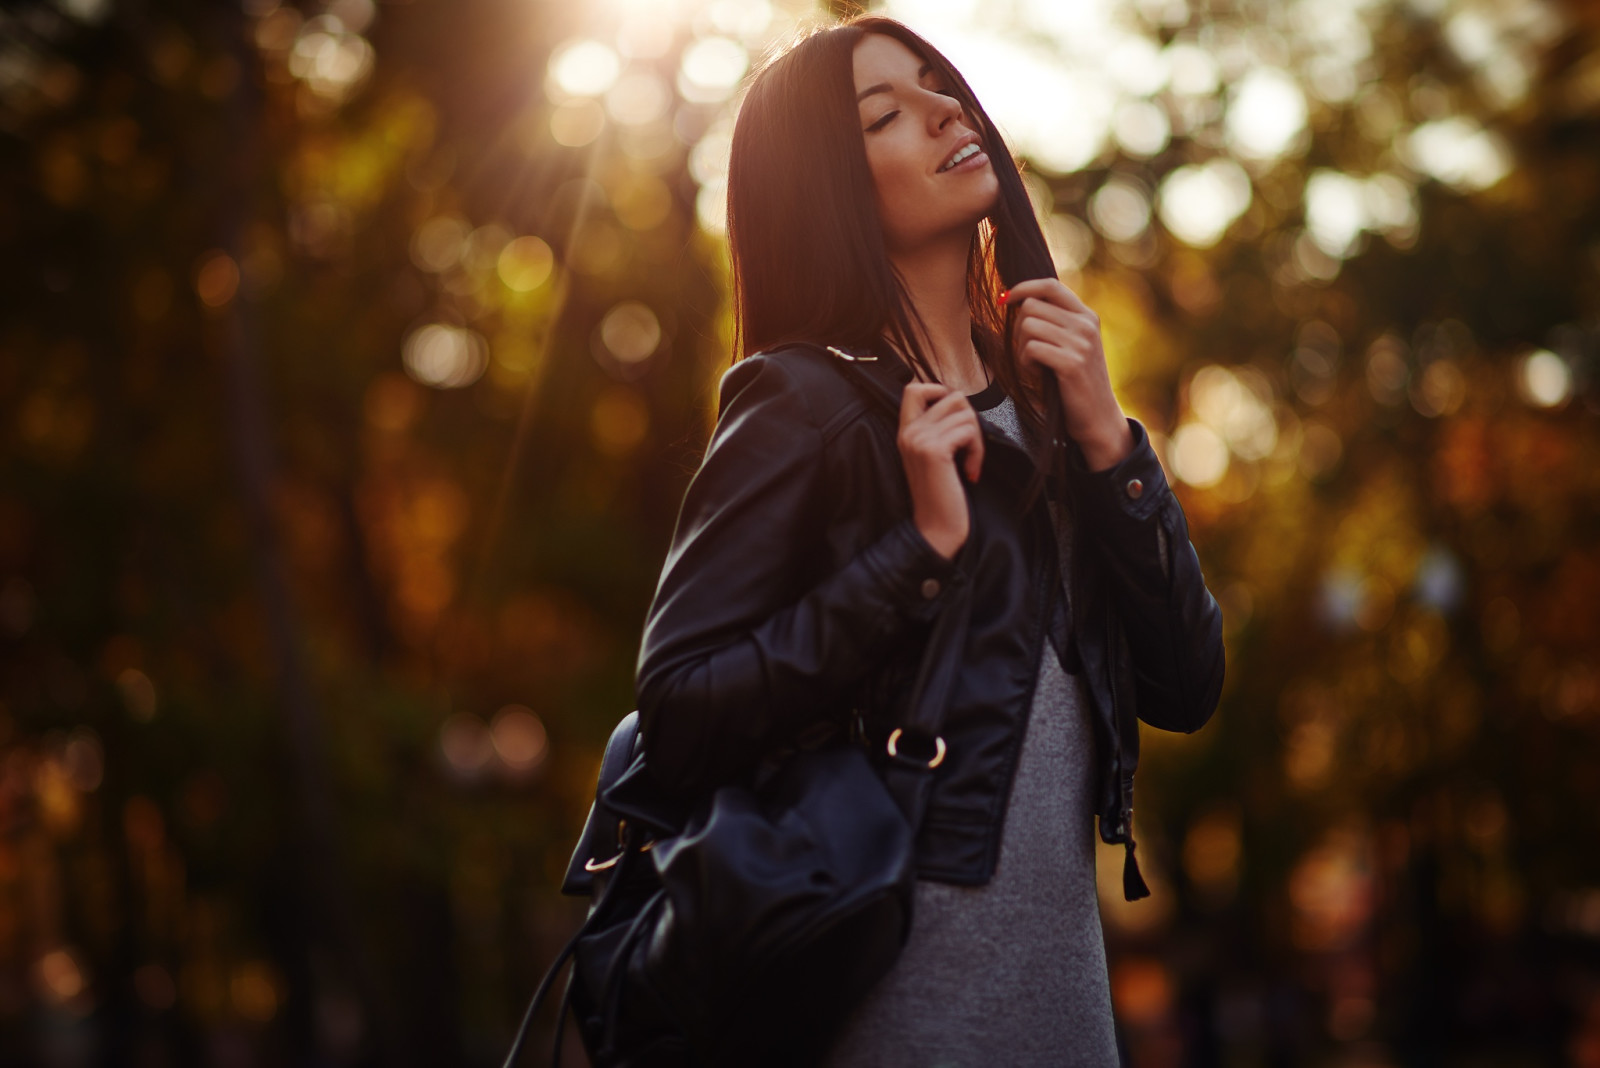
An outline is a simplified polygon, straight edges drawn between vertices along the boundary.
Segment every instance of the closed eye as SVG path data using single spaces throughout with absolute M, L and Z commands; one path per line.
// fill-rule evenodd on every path
M 866 132 L 874 132 L 885 127 L 900 112 L 896 110 L 887 113 L 866 128 Z M 942 95 L 953 97 L 957 95 L 950 87 L 933 90 Z

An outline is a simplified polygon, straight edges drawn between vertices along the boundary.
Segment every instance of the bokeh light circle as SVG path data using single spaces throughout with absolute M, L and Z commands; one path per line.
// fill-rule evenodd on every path
M 613 306 L 603 318 L 600 327 L 600 336 L 608 352 L 621 362 L 631 364 L 642 362 L 655 352 L 661 340 L 661 330 L 658 318 L 648 305 L 636 300 L 625 300 Z
M 616 81 L 621 72 L 621 62 L 616 52 L 601 41 L 582 39 L 565 43 L 552 54 L 548 68 L 551 81 L 560 92 L 572 96 L 598 96 L 606 92 Z
M 505 286 L 515 292 L 524 293 L 535 290 L 549 279 L 554 270 L 554 255 L 548 244 L 537 236 L 528 235 L 514 238 L 504 246 L 499 255 L 496 266 L 498 275 Z
M 483 337 L 470 329 L 433 322 L 414 331 L 403 342 L 402 356 L 405 369 L 413 379 L 425 385 L 440 389 L 451 389 L 464 387 L 478 380 L 486 369 L 488 361 L 488 347 Z

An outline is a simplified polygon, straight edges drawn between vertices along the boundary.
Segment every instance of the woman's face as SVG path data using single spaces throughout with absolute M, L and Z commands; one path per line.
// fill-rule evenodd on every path
M 906 252 L 952 234 L 967 239 L 976 223 L 994 208 L 1000 187 L 981 140 L 940 75 L 895 37 L 868 32 L 854 48 L 853 62 L 859 117 L 887 244 L 891 252 Z

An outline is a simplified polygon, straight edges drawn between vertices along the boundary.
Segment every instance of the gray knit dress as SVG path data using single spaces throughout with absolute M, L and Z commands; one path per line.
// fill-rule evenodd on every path
M 912 934 L 893 970 L 870 991 L 823 1062 L 826 1068 L 1028 1068 L 1032 1066 L 1114 1068 L 1118 1064 L 1105 950 L 1096 893 L 1093 800 L 1096 767 L 1089 699 L 1079 675 L 1067 674 L 1047 641 L 1004 824 L 996 872 L 984 886 L 960 886 L 925 880 L 917 882 Z M 995 382 L 970 398 L 980 417 L 1019 445 L 1024 441 L 1014 406 Z M 1065 576 L 1069 571 L 1072 529 L 1068 516 L 1050 502 Z

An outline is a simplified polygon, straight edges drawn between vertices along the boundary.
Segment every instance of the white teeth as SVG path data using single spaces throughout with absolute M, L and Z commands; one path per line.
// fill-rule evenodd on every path
M 943 165 L 938 169 L 942 172 L 949 169 L 981 151 L 977 143 L 970 143 L 959 150 Z

